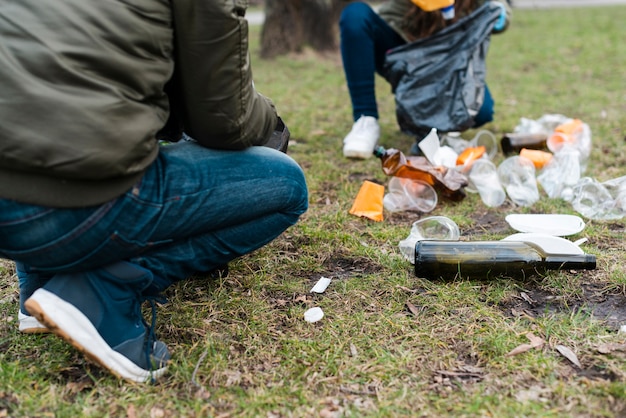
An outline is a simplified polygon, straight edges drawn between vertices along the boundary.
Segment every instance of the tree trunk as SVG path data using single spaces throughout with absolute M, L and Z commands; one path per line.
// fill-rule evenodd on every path
M 338 16 L 347 0 L 265 0 L 265 22 L 262 29 L 261 38 L 261 58 L 272 58 L 292 52 L 301 52 L 304 46 L 309 46 L 317 51 L 331 51 L 337 49 L 337 36 Z

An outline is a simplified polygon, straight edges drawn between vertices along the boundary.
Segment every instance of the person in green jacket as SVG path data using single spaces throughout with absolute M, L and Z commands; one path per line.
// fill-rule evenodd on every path
M 343 153 L 346 158 L 365 159 L 371 156 L 380 136 L 379 117 L 375 93 L 375 73 L 382 75 L 385 56 L 388 51 L 403 44 L 425 38 L 466 16 L 483 4 L 485 0 L 454 0 L 454 18 L 445 19 L 441 10 L 425 11 L 410 0 L 390 0 L 380 5 L 377 12 L 365 2 L 353 2 L 345 7 L 340 18 L 341 53 L 344 71 L 351 100 L 354 124 L 343 142 Z M 476 127 L 488 122 L 492 119 L 494 101 L 486 87 L 483 105 L 475 119 Z M 503 32 L 508 27 L 511 16 L 511 8 L 506 0 L 497 0 L 502 12 L 494 27 L 494 33 Z
M 57 1 L 26 0 L 0 3 L 0 163 L 0 257 L 16 262 L 20 288 L 19 326 L 23 332 L 52 331 L 117 376 L 138 383 L 163 375 L 171 355 L 165 344 L 154 337 L 154 323 L 147 325 L 140 310 L 144 300 L 154 301 L 169 286 L 196 273 L 207 273 L 272 241 L 307 211 L 308 197 L 304 175 L 298 164 L 284 153 L 265 145 L 277 128 L 285 128 L 272 102 L 255 90 L 250 63 L 244 2 L 223 2 L 215 0 Z M 194 140 L 180 140 L 183 133 Z

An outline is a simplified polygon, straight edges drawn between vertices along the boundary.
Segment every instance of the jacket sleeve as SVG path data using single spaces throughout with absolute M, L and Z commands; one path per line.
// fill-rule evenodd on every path
M 248 45 L 248 25 L 244 15 L 247 2 L 210 0 L 172 0 L 175 40 L 175 76 L 180 89 L 177 100 L 172 102 L 172 110 L 181 118 L 185 132 L 204 146 L 221 149 L 241 149 L 255 145 L 262 145 L 268 140 L 277 123 L 276 111 L 272 102 L 256 91 L 253 84 Z

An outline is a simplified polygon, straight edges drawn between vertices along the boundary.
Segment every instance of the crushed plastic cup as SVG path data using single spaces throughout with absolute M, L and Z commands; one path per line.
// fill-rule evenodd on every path
M 438 200 L 437 192 L 433 187 L 424 181 L 412 179 L 396 177 L 392 177 L 388 185 L 388 192 L 383 199 L 383 205 L 385 209 L 391 212 L 408 211 L 415 211 L 425 213 L 431 212 L 436 207 Z
M 584 177 L 573 187 L 573 196 L 572 205 L 574 209 L 582 215 L 590 219 L 601 220 L 621 219 L 624 215 L 623 211 L 617 207 L 615 199 L 605 185 L 589 177 Z
M 479 159 L 473 163 L 469 174 L 469 178 L 473 186 L 478 192 L 483 202 L 488 206 L 493 207 L 497 207 L 503 204 L 506 198 L 506 194 L 500 182 L 496 167 L 494 163 L 487 159 Z
M 412 226 L 409 236 L 405 239 L 399 242 L 399 248 L 403 256 L 413 264 L 415 261 L 415 247 L 418 241 L 427 240 L 443 240 L 458 241 L 460 237 L 460 230 L 457 224 L 452 220 L 444 216 L 432 216 L 415 221 Z
M 591 152 L 591 145 L 592 139 L 591 130 L 587 124 L 578 119 L 569 119 L 555 127 L 551 135 L 548 137 L 547 144 L 548 149 L 555 154 L 560 153 L 563 149 L 570 148 L 574 148 L 579 151 L 579 164 L 581 168 L 581 173 L 585 171 L 587 162 Z
M 516 204 L 522 206 L 530 206 L 540 199 L 535 172 L 535 167 L 532 161 L 519 155 L 506 158 L 498 167 L 497 172 L 501 183 L 510 199 Z
M 488 158 L 491 160 L 497 155 L 499 149 L 498 145 L 498 141 L 495 135 L 491 131 L 487 130 L 481 130 L 476 133 L 474 137 L 469 143 L 469 147 L 477 147 L 481 146 L 485 147 L 485 151 Z
M 470 146 L 468 141 L 462 138 L 460 132 L 449 132 L 444 134 L 441 140 L 442 145 L 446 145 L 453 149 L 457 154 L 461 154 L 464 150 Z
M 555 153 L 549 162 L 545 165 L 537 176 L 537 181 L 542 187 L 548 196 L 552 198 L 562 198 L 567 201 L 571 201 L 573 192 L 572 189 L 578 182 L 581 176 L 581 168 L 579 162 L 579 151 L 572 147 L 568 146 Z

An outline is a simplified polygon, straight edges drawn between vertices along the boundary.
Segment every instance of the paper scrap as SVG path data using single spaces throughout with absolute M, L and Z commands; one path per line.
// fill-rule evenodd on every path
M 323 293 L 327 288 L 331 282 L 331 278 L 321 277 L 318 281 L 313 287 L 310 292 L 319 293 Z
M 435 155 L 440 147 L 440 143 L 436 128 L 432 128 L 428 135 L 421 140 L 418 145 L 424 155 L 431 164 L 435 165 Z
M 316 322 L 320 320 L 324 317 L 324 314 L 321 308 L 317 307 L 315 307 L 308 310 L 304 313 L 304 318 L 306 322 L 312 323 Z

